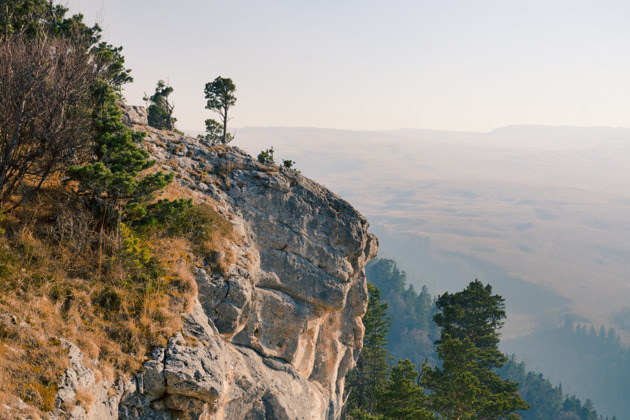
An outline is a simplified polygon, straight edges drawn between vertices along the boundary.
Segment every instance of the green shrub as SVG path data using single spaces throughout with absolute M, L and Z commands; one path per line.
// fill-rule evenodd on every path
M 273 147 L 269 148 L 269 149 L 261 151 L 257 158 L 260 163 L 267 164 L 273 164 L 275 163 L 274 158 L 274 151 Z

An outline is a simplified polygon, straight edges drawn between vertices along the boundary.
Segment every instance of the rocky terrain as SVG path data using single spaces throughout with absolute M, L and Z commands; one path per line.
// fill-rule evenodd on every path
M 185 320 L 183 330 L 169 340 L 167 347 L 154 349 L 141 371 L 115 381 L 99 380 L 83 362 L 84 357 L 75 345 L 67 341 L 71 364 L 63 379 L 53 418 L 67 418 L 67 405 L 76 399 L 76 392 L 90 392 L 94 400 L 87 411 L 81 406 L 75 406 L 69 416 L 78 419 L 339 419 L 343 398 L 345 374 L 352 368 L 361 349 L 364 330 L 361 319 L 367 309 L 367 293 L 364 266 L 377 252 L 378 244 L 365 219 L 352 207 L 336 195 L 292 170 L 259 162 L 237 148 L 221 146 L 213 147 L 204 141 L 153 129 L 146 125 L 146 112 L 141 107 L 127 107 L 125 114 L 126 122 L 135 129 L 147 132 L 144 144 L 163 169 L 177 173 L 176 181 L 195 202 L 211 204 L 233 224 L 238 238 L 228 249 L 196 268 L 197 299 L 191 312 L 182 315 Z M 211 270 L 219 262 L 221 270 Z

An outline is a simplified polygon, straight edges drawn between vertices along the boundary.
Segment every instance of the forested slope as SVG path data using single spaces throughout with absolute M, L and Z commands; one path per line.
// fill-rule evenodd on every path
M 388 344 L 384 346 L 388 351 L 392 361 L 407 358 L 418 368 L 426 361 L 429 366 L 440 364 L 433 342 L 439 338 L 440 333 L 433 319 L 437 311 L 434 298 L 430 295 L 425 285 L 419 294 L 407 282 L 406 273 L 399 269 L 395 261 L 390 259 L 377 259 L 367 264 L 366 271 L 368 281 L 380 290 L 380 299 L 387 307 L 386 312 L 390 319 L 391 325 L 386 336 Z M 524 420 L 572 419 L 593 420 L 601 418 L 590 399 L 583 401 L 573 395 L 564 394 L 562 386 L 555 386 L 540 373 L 528 371 L 525 363 L 517 361 L 515 356 L 511 356 L 503 368 L 497 371 L 503 377 L 519 383 L 519 393 L 531 406 L 529 410 L 518 412 Z M 593 352 L 589 351 L 595 361 L 597 352 L 596 347 L 601 351 L 600 355 L 610 354 L 613 346 L 617 355 L 624 351 L 613 331 L 586 334 L 583 328 L 578 328 L 577 332 L 565 331 L 568 339 L 578 348 L 582 348 L 584 338 L 590 339 Z M 571 355 L 566 363 L 575 363 L 579 367 L 580 361 Z M 611 347 L 604 351 L 604 343 Z

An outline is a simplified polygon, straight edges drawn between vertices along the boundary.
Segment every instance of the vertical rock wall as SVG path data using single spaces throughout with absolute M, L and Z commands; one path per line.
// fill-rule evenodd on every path
M 347 203 L 328 190 L 291 170 L 261 164 L 236 148 L 210 147 L 199 140 L 166 133 L 147 127 L 141 111 L 134 108 L 126 116 L 133 128 L 147 131 L 146 146 L 163 168 L 178 172 L 178 182 L 194 194 L 198 202 L 213 202 L 220 213 L 231 221 L 241 239 L 231 244 L 227 255 L 216 255 L 226 265 L 223 270 L 210 270 L 210 264 L 197 268 L 198 300 L 192 313 L 185 315 L 185 330 L 171 339 L 166 348 L 155 349 L 143 372 L 114 386 L 118 413 L 113 413 L 111 401 L 96 401 L 94 407 L 107 407 L 108 413 L 91 410 L 83 418 L 104 418 L 115 416 L 125 419 L 151 418 L 230 419 L 337 419 L 340 414 L 346 372 L 352 368 L 361 348 L 364 330 L 361 319 L 367 308 L 367 293 L 364 266 L 377 252 L 377 239 L 367 231 L 367 221 Z

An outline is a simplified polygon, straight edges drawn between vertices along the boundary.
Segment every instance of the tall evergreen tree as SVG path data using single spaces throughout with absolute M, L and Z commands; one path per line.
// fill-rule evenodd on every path
M 415 365 L 407 359 L 403 360 L 399 359 L 398 363 L 391 368 L 389 379 L 384 390 L 379 397 L 376 411 L 386 419 L 417 420 L 430 420 L 435 419 L 435 415 L 428 411 L 426 404 L 426 396 L 423 389 L 417 385 L 418 372 L 415 371 Z
M 43 35 L 70 40 L 76 45 L 81 44 L 86 47 L 94 45 L 100 38 L 101 28 L 97 25 L 89 27 L 83 23 L 83 15 L 79 14 L 67 17 L 68 8 L 48 0 L 0 0 L 0 36 L 5 38 L 15 34 L 20 33 L 32 38 Z
M 223 144 L 229 143 L 234 138 L 231 134 L 227 132 L 227 124 L 230 119 L 228 115 L 230 108 L 235 105 L 236 101 L 234 94 L 236 90 L 236 86 L 230 78 L 224 78 L 220 76 L 213 81 L 206 84 L 204 92 L 207 101 L 206 108 L 219 114 L 220 122 L 213 119 L 206 120 L 206 127 L 208 133 L 206 137 L 213 142 L 219 142 Z
M 363 318 L 365 332 L 362 351 L 353 370 L 349 372 L 346 378 L 347 401 L 345 409 L 347 413 L 355 413 L 352 418 L 358 418 L 357 412 L 363 412 L 369 414 L 375 413 L 379 393 L 383 390 L 387 381 L 388 362 L 390 358 L 385 347 L 387 343 L 387 336 L 391 322 L 386 311 L 388 307 L 387 303 L 381 303 L 381 294 L 378 288 L 368 283 L 369 302 L 367 312 Z
M 149 159 L 149 153 L 137 145 L 143 138 L 143 134 L 128 129 L 122 121 L 122 112 L 118 103 L 119 97 L 114 90 L 105 80 L 100 80 L 94 90 L 98 100 L 94 115 L 95 134 L 94 143 L 94 160 L 83 165 L 71 167 L 68 172 L 72 178 L 78 180 L 82 192 L 90 197 L 96 208 L 104 208 L 107 214 L 115 217 L 111 220 L 117 228 L 121 221 L 129 217 L 133 219 L 146 215 L 146 204 L 155 198 L 155 194 L 167 185 L 173 178 L 173 174 L 165 174 L 160 171 L 152 174 L 140 175 L 142 171 L 153 166 L 156 162 Z
M 440 335 L 432 318 L 435 312 L 435 308 L 432 297 L 425 286 L 419 295 L 411 284 L 407 285 L 406 273 L 398 268 L 395 260 L 378 258 L 370 261 L 366 267 L 367 280 L 376 286 L 381 290 L 383 301 L 389 304 L 388 314 L 392 317 L 392 325 L 389 332 L 387 349 L 393 357 L 403 359 L 408 358 L 418 366 L 425 360 L 437 361 L 437 354 L 433 343 Z
M 405 271 L 399 269 L 395 261 L 391 259 L 378 258 L 371 261 L 366 267 L 366 275 L 369 281 L 380 289 L 385 298 L 391 291 L 401 296 L 405 291 L 407 279 Z
M 439 297 L 436 303 L 439 313 L 435 315 L 434 320 L 441 329 L 441 335 L 438 341 L 438 354 L 442 362 L 442 367 L 424 367 L 423 372 L 422 383 L 424 387 L 431 391 L 429 398 L 430 407 L 443 418 L 451 420 L 476 419 L 498 420 L 503 419 L 519 419 L 514 411 L 527 409 L 529 405 L 518 395 L 517 388 L 518 384 L 508 380 L 502 380 L 494 370 L 503 366 L 507 359 L 498 349 L 499 337 L 498 329 L 502 326 L 502 321 L 505 317 L 504 300 L 501 296 L 492 295 L 492 287 L 475 280 L 464 291 L 453 294 L 446 293 Z

